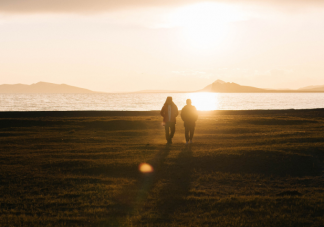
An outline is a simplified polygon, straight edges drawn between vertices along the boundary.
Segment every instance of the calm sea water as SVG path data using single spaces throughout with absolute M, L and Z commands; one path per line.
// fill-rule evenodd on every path
M 160 110 L 167 96 L 172 96 L 175 103 L 180 109 L 185 105 L 186 99 L 190 98 L 195 106 L 200 110 L 238 110 L 261 109 L 301 109 L 324 108 L 324 93 L 172 93 L 168 94 L 164 93 L 127 93 L 105 94 L 98 94 L 0 94 L 0 111 L 54 111 L 77 110 L 111 110 L 134 111 L 139 111 Z

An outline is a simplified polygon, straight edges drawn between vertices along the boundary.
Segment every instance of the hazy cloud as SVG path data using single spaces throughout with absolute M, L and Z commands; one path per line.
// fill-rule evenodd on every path
M 109 11 L 119 9 L 139 7 L 149 7 L 174 6 L 200 2 L 204 2 L 204 0 L 0 0 L 0 12 L 5 13 L 76 13 L 91 13 Z M 268 4 L 285 7 L 314 6 L 324 6 L 324 0 L 266 0 L 262 1 L 256 0 L 211 0 L 215 2 L 250 4 Z
M 66 13 L 82 13 L 101 12 L 119 9 L 150 6 L 152 7 L 157 6 L 165 6 L 179 4 L 181 4 L 195 2 L 197 1 L 193 0 L 131 0 L 0 0 L 0 12 L 13 13 L 37 13 L 41 12 Z

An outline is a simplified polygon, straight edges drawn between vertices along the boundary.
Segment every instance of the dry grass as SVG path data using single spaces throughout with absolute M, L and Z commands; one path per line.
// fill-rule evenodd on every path
M 193 145 L 185 147 L 183 124 L 179 118 L 173 145 L 166 147 L 160 118 L 157 112 L 145 113 L 132 113 L 127 116 L 83 117 L 78 112 L 78 117 L 24 117 L 23 113 L 13 118 L 0 117 L 0 226 L 215 226 L 324 226 L 324 180 L 323 176 L 324 144 L 324 111 L 230 111 L 201 113 L 197 126 Z M 150 163 L 154 169 L 154 173 L 144 174 L 138 171 L 138 165 L 143 162 Z

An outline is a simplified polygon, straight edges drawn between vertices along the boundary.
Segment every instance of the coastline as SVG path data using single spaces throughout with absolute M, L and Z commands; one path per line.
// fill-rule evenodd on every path
M 160 110 L 144 111 L 99 111 L 95 110 L 91 111 L 85 111 L 81 110 L 79 111 L 0 111 L 0 118 L 20 118 L 55 117 L 100 117 L 123 116 L 160 116 Z M 324 115 L 324 108 L 318 108 L 314 109 L 282 109 L 248 110 L 220 110 L 202 111 L 198 111 L 200 115 L 259 115 L 286 114 L 290 115 L 307 114 L 315 114 Z

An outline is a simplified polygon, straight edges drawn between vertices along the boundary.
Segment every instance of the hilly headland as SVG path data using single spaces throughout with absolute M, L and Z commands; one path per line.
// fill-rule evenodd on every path
M 57 84 L 45 82 L 40 82 L 33 84 L 29 85 L 23 84 L 4 84 L 0 85 L 0 93 L 24 93 L 28 94 L 33 93 L 44 93 L 46 94 L 55 93 L 97 93 L 97 92 L 89 90 L 90 89 L 81 88 L 65 84 Z
M 203 90 L 199 90 L 199 92 L 207 92 L 228 93 L 295 93 L 320 92 L 324 92 L 324 86 L 313 86 L 301 88 L 296 90 L 278 89 L 268 89 L 258 88 L 250 86 L 243 86 L 236 83 L 225 82 L 221 80 L 216 80 L 216 81 L 202 89 Z
M 214 82 L 213 83 L 208 85 L 202 89 L 194 91 L 184 91 L 156 90 L 147 90 L 137 91 L 137 93 L 179 93 L 200 92 L 205 92 L 226 93 L 305 93 L 324 92 L 324 86 L 310 86 L 297 89 L 268 89 L 260 88 L 249 86 L 244 86 L 236 83 L 230 82 L 226 82 L 218 79 Z

